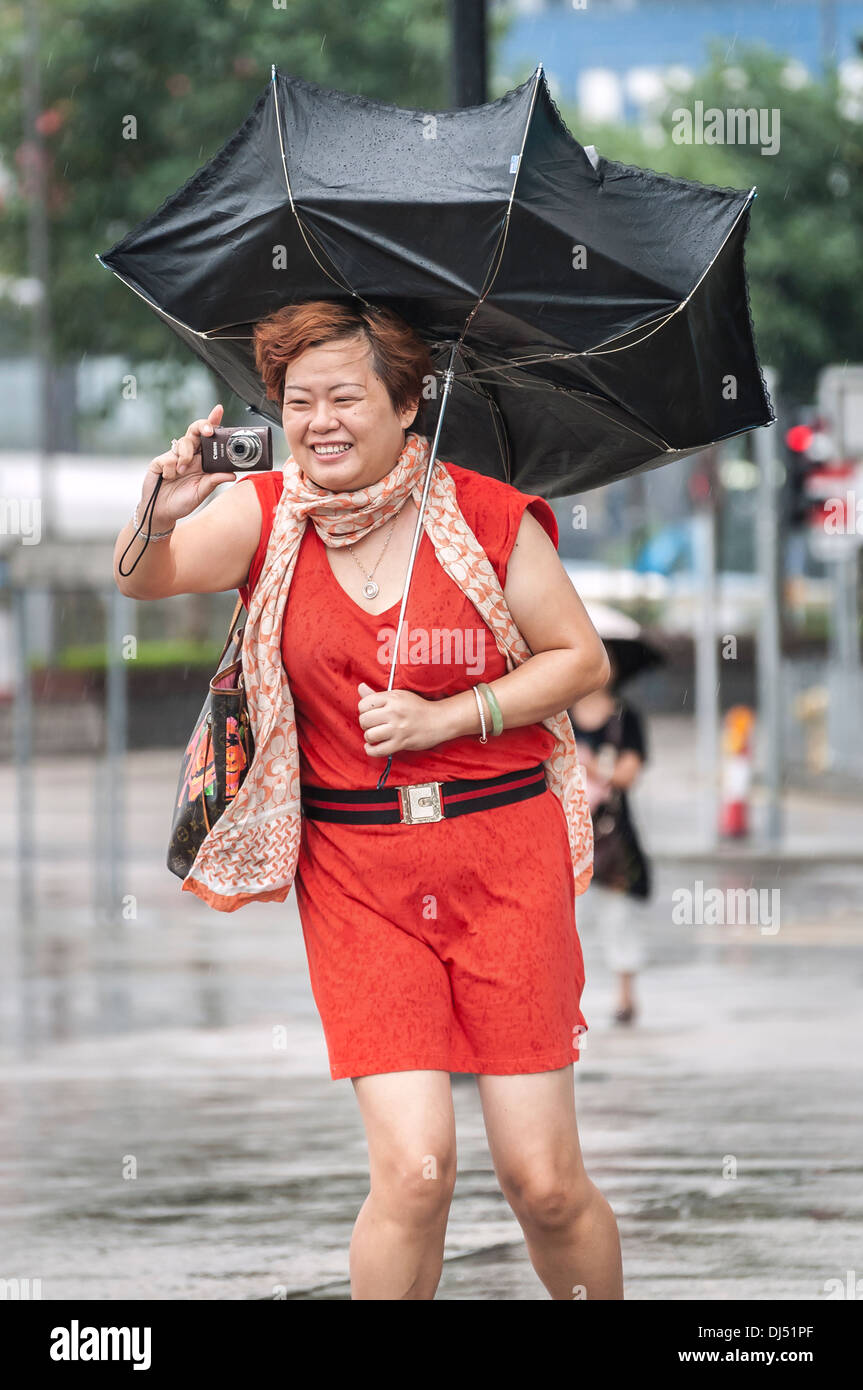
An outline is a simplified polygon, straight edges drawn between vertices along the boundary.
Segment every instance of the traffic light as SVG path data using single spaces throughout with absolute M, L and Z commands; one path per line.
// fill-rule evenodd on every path
M 793 528 L 805 527 L 811 519 L 813 509 L 821 509 L 821 489 L 817 482 L 825 466 L 835 459 L 835 445 L 826 421 L 812 410 L 803 412 L 785 434 L 788 505 L 788 524 Z

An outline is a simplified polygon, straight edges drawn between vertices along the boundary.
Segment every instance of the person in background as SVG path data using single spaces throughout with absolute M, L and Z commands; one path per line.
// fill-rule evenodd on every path
M 593 816 L 595 841 L 593 881 L 579 901 L 579 926 L 595 921 L 601 936 L 606 963 L 617 978 L 616 1024 L 631 1024 L 637 1013 L 633 981 L 646 962 L 645 929 L 650 910 L 651 872 L 632 819 L 628 794 L 640 775 L 647 758 L 645 726 L 640 713 L 618 692 L 613 646 L 608 646 L 611 674 L 605 686 L 579 699 L 569 710 L 580 759 L 585 770 L 588 798 Z

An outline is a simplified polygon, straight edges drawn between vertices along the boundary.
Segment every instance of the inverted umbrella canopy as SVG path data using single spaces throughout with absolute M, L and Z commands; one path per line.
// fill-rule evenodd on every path
M 589 155 L 566 129 L 540 66 L 528 81 L 486 105 L 432 113 L 388 105 L 272 71 L 272 80 L 239 130 L 188 182 L 99 259 L 143 299 L 252 410 L 280 425 L 280 408 L 267 398 L 254 362 L 251 331 L 257 321 L 285 305 L 319 299 L 364 301 L 396 311 L 424 337 L 449 394 L 431 383 L 423 421 L 428 434 L 443 424 L 443 457 L 547 497 L 570 495 L 673 460 L 774 419 L 755 348 L 742 258 L 754 192 L 712 187 Z

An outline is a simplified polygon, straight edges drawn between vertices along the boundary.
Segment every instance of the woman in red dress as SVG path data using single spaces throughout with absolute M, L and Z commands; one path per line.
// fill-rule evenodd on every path
M 352 1078 L 370 1150 L 370 1191 L 357 1219 L 349 1252 L 353 1298 L 432 1299 L 440 1279 L 447 1219 L 457 1169 L 451 1072 L 476 1075 L 495 1173 L 525 1235 L 531 1261 L 552 1298 L 622 1298 L 620 1246 L 613 1212 L 584 1169 L 576 1122 L 572 1071 L 586 1023 L 579 1004 L 585 975 L 575 921 L 572 847 L 564 808 L 544 776 L 556 739 L 545 722 L 605 681 L 608 658 L 556 554 L 557 526 L 547 502 L 443 460 L 445 486 L 492 568 L 509 612 L 532 655 L 512 670 L 449 555 L 422 533 L 407 603 L 394 688 L 385 689 L 419 504 L 415 488 L 351 544 L 346 541 L 354 509 L 427 458 L 428 438 L 411 430 L 432 367 L 424 345 L 401 320 L 385 311 L 319 302 L 281 310 L 256 329 L 257 362 L 271 397 L 280 400 L 291 456 L 283 471 L 248 476 L 174 530 L 229 475 L 200 472 L 199 441 L 222 421 L 219 405 L 149 466 L 139 506 L 142 510 L 159 472 L 164 477 L 151 527 L 169 542 L 146 547 L 131 579 L 120 578 L 116 563 L 135 531 L 124 527 L 115 552 L 115 580 L 137 599 L 237 587 L 248 605 L 279 562 L 279 502 L 288 487 L 308 503 L 308 520 L 291 563 L 280 645 L 296 737 L 303 816 L 293 884 L 333 1079 Z M 226 911 L 220 896 L 187 879 L 184 886 Z M 330 516 L 329 498 L 347 511 Z M 284 898 L 289 888 L 255 896 Z M 385 787 L 376 785 L 391 757 Z

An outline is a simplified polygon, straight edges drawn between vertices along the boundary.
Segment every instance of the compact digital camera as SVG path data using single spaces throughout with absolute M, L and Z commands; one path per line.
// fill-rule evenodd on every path
M 202 435 L 200 440 L 202 463 L 202 471 L 218 473 L 231 471 L 244 472 L 272 470 L 272 432 L 270 426 L 260 427 L 216 427 L 211 435 Z

